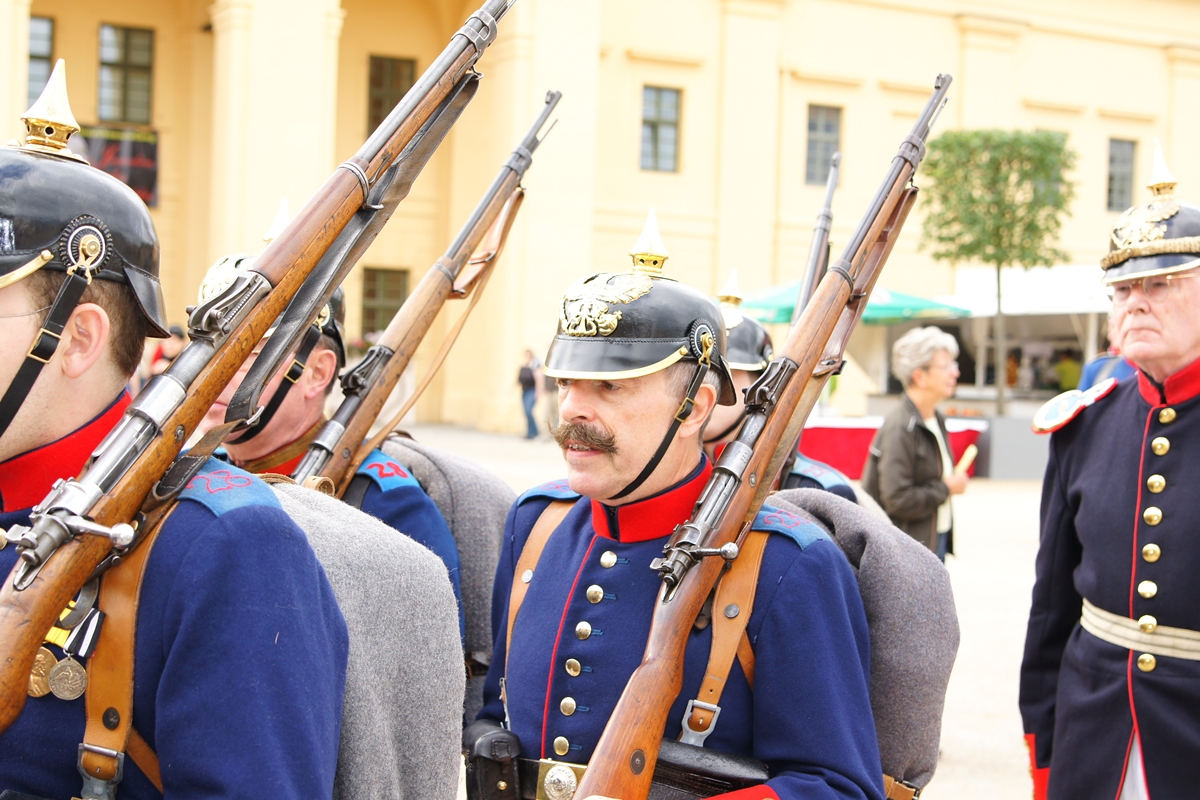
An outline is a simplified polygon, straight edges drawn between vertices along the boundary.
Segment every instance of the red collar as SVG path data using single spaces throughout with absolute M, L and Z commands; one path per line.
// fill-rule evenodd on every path
M 77 476 L 96 447 L 121 418 L 131 401 L 128 392 L 123 392 L 105 411 L 76 431 L 56 441 L 14 457 L 0 464 L 0 510 L 7 512 L 33 507 L 48 494 L 57 479 Z
M 594 530 L 600 535 L 628 543 L 647 541 L 669 535 L 675 528 L 689 517 L 712 471 L 712 463 L 706 458 L 702 458 L 701 465 L 686 479 L 673 487 L 641 500 L 625 505 L 613 507 L 607 506 L 596 500 L 592 500 L 592 522 Z M 613 535 L 609 522 L 615 522 L 619 536 Z
M 1161 387 L 1150 379 L 1139 369 L 1137 374 L 1140 395 L 1152 406 L 1183 403 L 1200 395 L 1200 358 L 1177 372 L 1169 376 Z

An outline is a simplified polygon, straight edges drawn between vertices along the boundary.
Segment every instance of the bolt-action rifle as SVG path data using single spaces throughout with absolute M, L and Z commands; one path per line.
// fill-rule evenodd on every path
M 925 142 L 951 82 L 949 75 L 938 75 L 931 98 L 893 160 L 888 173 L 841 258 L 827 271 L 779 354 L 747 392 L 747 418 L 736 440 L 725 448 L 688 521 L 676 528 L 664 549 L 664 557 L 652 562 L 662 579 L 642 664 L 634 671 L 605 728 L 576 794 L 580 798 L 600 797 L 639 800 L 647 799 L 669 711 L 681 687 L 685 646 L 695 620 L 723 568 L 723 558 L 733 559 L 773 484 L 794 437 L 791 421 L 804 422 L 825 380 L 840 363 L 840 355 L 915 200 L 917 189 L 910 182 L 925 153 Z
M 532 162 L 532 155 L 547 134 L 538 137 L 560 99 L 561 93 L 554 90 L 546 94 L 545 105 L 536 120 L 505 163 L 448 250 L 432 265 L 360 363 L 341 378 L 345 398 L 331 419 L 323 426 L 291 476 L 300 484 L 315 476 L 332 480 L 338 497 L 344 494 L 359 465 L 383 440 L 423 390 L 452 345 L 492 272 L 523 200 L 524 190 L 519 184 Z M 441 347 L 428 371 L 400 414 L 375 437 L 363 442 L 446 299 L 468 297 L 472 300 Z
M 497 24 L 515 0 L 485 0 L 411 89 L 353 157 L 340 165 L 282 232 L 228 289 L 189 311 L 190 343 L 164 374 L 155 378 L 130 406 L 122 419 L 96 450 L 78 478 L 59 482 L 31 514 L 31 526 L 8 533 L 20 551 L 20 559 L 0 588 L 0 733 L 9 727 L 23 708 L 35 655 L 45 635 L 73 597 L 149 535 L 216 444 L 250 415 L 229 421 L 209 432 L 187 456 L 178 454 L 206 412 L 278 316 L 304 286 L 345 228 L 387 183 L 401 178 L 412 160 L 428 159 L 435 141 L 473 92 L 479 75 L 471 68 L 496 36 Z M 317 283 L 326 284 L 333 278 L 317 275 Z
M 832 220 L 832 201 L 840 170 L 840 153 L 835 152 L 832 156 L 823 205 L 816 222 L 805 271 L 802 278 L 790 325 L 796 324 L 821 279 L 827 270 L 830 254 L 830 236 Z M 784 485 L 795 461 L 799 442 L 799 434 L 780 469 L 780 489 Z

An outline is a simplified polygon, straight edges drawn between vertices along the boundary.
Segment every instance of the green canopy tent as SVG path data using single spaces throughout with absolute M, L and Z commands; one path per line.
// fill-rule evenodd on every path
M 914 319 L 940 319 L 969 317 L 969 311 L 923 298 L 876 287 L 872 293 L 862 319 L 865 324 L 892 324 Z M 790 323 L 801 282 L 795 281 L 754 293 L 741 303 L 741 308 L 763 323 Z

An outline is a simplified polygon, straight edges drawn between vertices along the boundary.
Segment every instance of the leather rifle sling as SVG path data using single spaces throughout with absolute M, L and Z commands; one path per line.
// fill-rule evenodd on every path
M 98 606 L 105 615 L 95 650 L 87 662 L 88 684 L 85 692 L 86 718 L 84 746 L 127 754 L 159 792 L 163 792 L 160 765 L 155 753 L 132 725 L 136 623 L 142 583 L 151 550 L 159 533 L 176 506 L 149 533 L 144 541 L 101 578 Z M 81 755 L 81 764 L 90 776 L 111 781 L 118 771 L 118 758 L 86 748 Z
M 753 690 L 754 658 L 746 630 L 752 611 L 762 557 L 769 534 L 762 531 L 751 531 L 746 537 L 738 556 L 727 573 L 722 576 L 714 598 L 712 616 L 712 637 L 709 661 L 688 724 L 692 731 L 706 733 L 713 721 L 714 713 L 699 704 L 718 705 L 735 657 L 740 661 L 749 684 Z M 734 605 L 737 610 L 732 617 L 725 612 Z
M 527 572 L 532 573 L 536 568 L 549 537 L 560 524 L 577 501 L 573 500 L 553 500 L 543 511 L 535 523 L 518 559 L 514 574 L 510 593 L 507 625 L 505 658 L 506 666 L 511 646 L 512 633 L 516 618 L 528 590 L 529 584 L 521 578 Z

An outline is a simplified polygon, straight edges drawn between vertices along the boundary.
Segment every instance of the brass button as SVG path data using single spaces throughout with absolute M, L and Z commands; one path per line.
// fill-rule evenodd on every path
M 1156 562 L 1161 557 L 1161 549 L 1157 544 L 1149 543 L 1142 548 L 1142 556 L 1144 560 L 1150 563 Z
M 564 697 L 560 702 L 560 711 L 565 716 L 570 716 L 575 713 L 577 706 L 576 701 L 571 697 Z
M 1170 446 L 1169 440 L 1165 437 L 1155 437 L 1151 443 L 1151 448 L 1154 453 L 1159 456 L 1162 456 L 1169 452 Z
M 1157 627 L 1157 621 L 1155 617 L 1151 615 L 1143 615 L 1138 620 L 1138 625 L 1141 630 L 1146 633 L 1152 633 Z
M 506 781 L 501 780 L 497 782 L 497 790 L 503 792 L 509 787 Z
M 565 665 L 565 669 L 568 674 L 573 677 L 577 677 L 581 672 L 581 665 L 579 661 L 573 658 L 571 658 L 566 660 Z
M 586 591 L 586 596 L 589 602 L 593 604 L 599 604 L 603 598 L 604 593 L 602 588 L 598 585 L 590 585 Z
M 1165 489 L 1166 483 L 1165 478 L 1161 475 L 1156 474 L 1150 476 L 1147 480 L 1147 488 L 1152 493 L 1160 493 Z
M 601 567 L 610 568 L 616 564 L 617 558 L 616 553 L 610 550 L 602 553 L 600 560 Z
M 586 621 L 582 621 L 575 627 L 575 633 L 578 639 L 585 640 L 591 636 L 592 632 L 592 626 Z
M 1137 665 L 1140 670 L 1144 672 L 1149 672 L 1154 670 L 1156 666 L 1156 659 L 1153 654 L 1143 653 L 1137 657 Z
M 527 569 L 522 573 L 521 578 L 522 582 L 528 584 L 531 580 L 534 574 L 532 569 Z
M 554 739 L 553 745 L 555 753 L 560 756 L 565 756 L 570 750 L 569 742 L 565 737 L 559 736 Z
M 1157 594 L 1158 588 L 1156 583 L 1152 581 L 1146 580 L 1139 583 L 1137 589 L 1139 595 L 1144 598 L 1148 599 L 1152 598 Z
M 1156 526 L 1162 521 L 1163 515 L 1161 509 L 1152 506 L 1145 509 L 1143 516 L 1146 523 L 1151 526 Z
M 1162 424 L 1170 424 L 1176 419 L 1177 413 L 1173 408 L 1167 408 L 1161 409 L 1158 415 L 1158 421 Z

